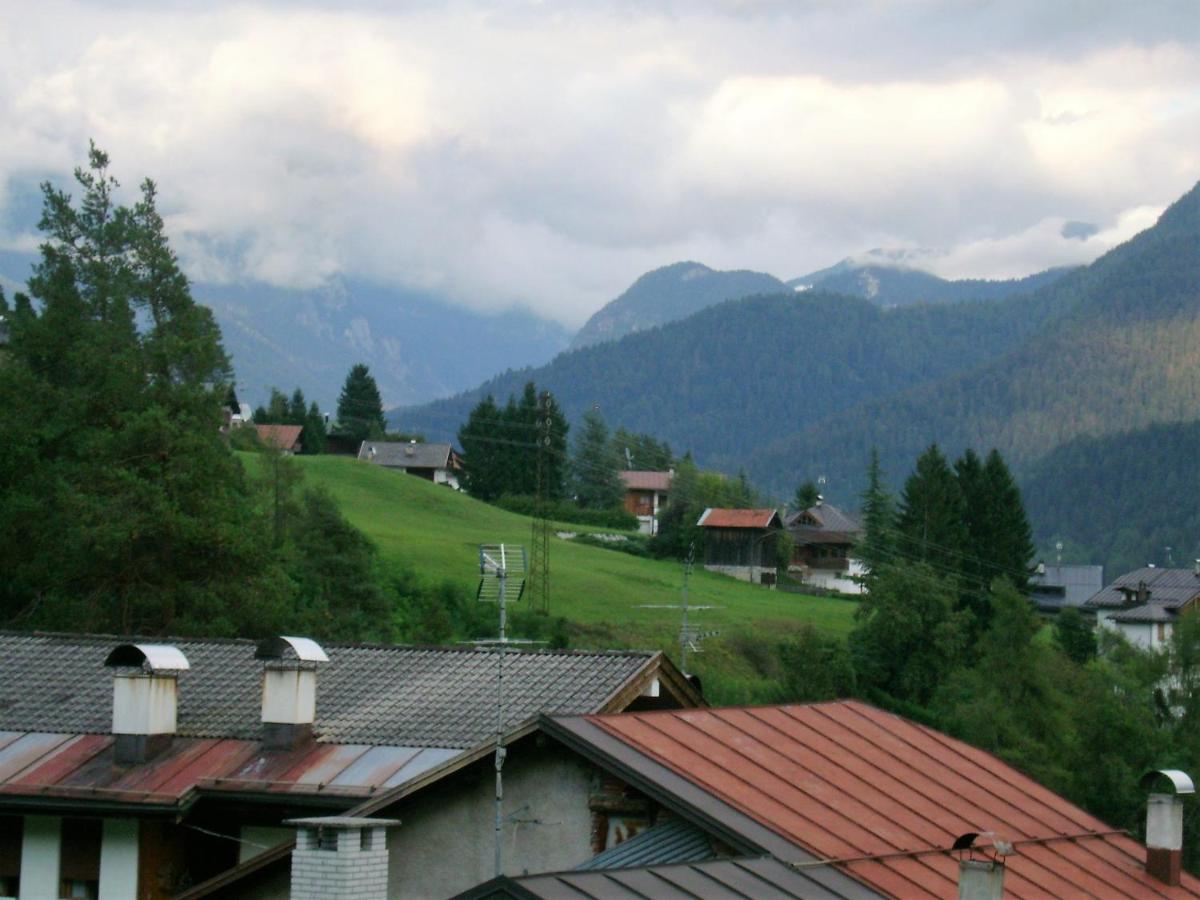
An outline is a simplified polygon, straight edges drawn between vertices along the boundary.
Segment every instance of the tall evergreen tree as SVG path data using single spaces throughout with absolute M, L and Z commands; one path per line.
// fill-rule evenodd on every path
M 966 539 L 964 520 L 965 507 L 958 481 L 935 442 L 917 459 L 914 471 L 906 481 L 902 494 L 897 526 L 897 553 L 900 558 L 925 562 L 944 575 L 955 576 L 960 570 Z
M 463 452 L 462 483 L 470 495 L 485 501 L 495 500 L 504 492 L 503 445 L 493 440 L 499 430 L 496 424 L 500 422 L 501 413 L 490 393 L 482 399 L 471 411 L 466 422 L 460 428 L 457 435 L 459 445 Z
M 799 485 L 796 489 L 792 504 L 794 510 L 798 512 L 808 509 L 815 505 L 820 496 L 817 486 L 810 478 Z
M 983 556 L 985 563 L 990 567 L 992 576 L 1003 576 L 1022 594 L 1027 593 L 1030 569 L 1035 553 L 1031 530 L 1019 489 L 999 452 L 993 448 L 986 458 L 983 469 L 991 523 L 990 544 Z
M 605 509 L 621 505 L 624 492 L 619 475 L 619 463 L 610 443 L 607 425 L 599 411 L 591 408 L 584 416 L 582 427 L 577 440 L 572 461 L 572 481 L 577 501 L 581 507 L 591 509 Z
M 287 412 L 287 416 L 285 424 L 298 425 L 304 425 L 308 414 L 307 405 L 302 391 L 298 386 L 294 391 L 288 404 Z
M 314 455 L 324 453 L 326 448 L 327 430 L 324 418 L 315 400 L 310 406 L 302 422 L 304 429 L 302 433 L 303 451 L 306 455 Z
M 347 376 L 340 394 L 337 409 L 338 426 L 340 431 L 359 441 L 384 435 L 386 426 L 381 396 L 374 378 L 370 374 L 368 366 L 360 363 L 353 366 Z
M 855 553 L 868 571 L 868 578 L 895 557 L 895 511 L 893 499 L 885 486 L 877 449 L 873 448 L 868 473 L 868 485 L 862 497 L 862 537 Z

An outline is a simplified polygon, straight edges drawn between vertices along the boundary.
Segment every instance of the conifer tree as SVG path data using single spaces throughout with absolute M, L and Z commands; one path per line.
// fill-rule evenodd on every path
M 502 445 L 495 443 L 493 438 L 498 432 L 497 424 L 502 416 L 491 394 L 482 399 L 471 411 L 466 422 L 460 428 L 457 435 L 459 445 L 463 452 L 463 464 L 462 481 L 464 487 L 472 496 L 485 501 L 495 500 L 503 491 Z
M 367 366 L 361 363 L 354 365 L 348 374 L 340 394 L 337 409 L 338 424 L 340 431 L 359 441 L 384 435 L 386 426 L 381 397 L 378 387 Z
M 577 501 L 581 507 L 589 509 L 608 509 L 621 505 L 624 492 L 619 475 L 620 470 L 617 458 L 610 443 L 608 429 L 600 412 L 593 409 L 584 414 L 582 429 L 577 440 L 572 461 L 572 481 Z
M 952 577 L 959 573 L 966 540 L 964 521 L 965 508 L 957 479 L 935 442 L 917 460 L 914 471 L 906 481 L 901 498 L 897 529 L 897 554 L 907 560 L 918 560 L 931 566 L 941 574 Z
M 987 456 L 983 468 L 991 524 L 988 547 L 982 558 L 991 568 L 993 576 L 1003 576 L 1022 594 L 1027 593 L 1030 568 L 1035 552 L 1031 530 L 1019 489 L 999 452 L 994 449 Z
M 862 537 L 856 550 L 856 554 L 868 571 L 868 578 L 893 559 L 895 554 L 895 510 L 893 500 L 885 486 L 877 449 L 873 448 L 868 473 L 868 485 L 862 497 Z
M 799 512 L 810 508 L 815 505 L 820 495 L 816 484 L 810 479 L 800 484 L 796 489 L 792 504 L 795 511 Z

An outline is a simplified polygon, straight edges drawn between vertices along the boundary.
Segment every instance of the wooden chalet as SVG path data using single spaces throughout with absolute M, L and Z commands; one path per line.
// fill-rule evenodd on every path
M 625 491 L 624 505 L 626 510 L 635 516 L 639 522 L 639 531 L 646 534 L 656 534 L 658 529 L 658 514 L 668 501 L 670 484 L 674 474 L 673 470 L 665 471 L 648 471 L 628 470 L 619 472 Z
M 754 583 L 773 586 L 777 579 L 778 540 L 783 530 L 783 522 L 775 509 L 741 509 L 707 508 L 696 524 L 705 530 L 705 569 Z
M 862 534 L 861 525 L 854 516 L 818 498 L 816 505 L 791 515 L 787 521 L 787 530 L 794 543 L 789 571 L 796 573 L 807 584 L 844 593 L 861 593 L 861 583 L 855 579 L 866 572 L 854 555 L 854 548 Z

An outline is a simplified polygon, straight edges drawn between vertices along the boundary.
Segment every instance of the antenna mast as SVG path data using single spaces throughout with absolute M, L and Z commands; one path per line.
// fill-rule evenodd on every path
M 551 442 L 551 412 L 552 400 L 549 391 L 542 391 L 538 400 L 536 439 L 537 448 L 536 463 L 536 488 L 534 514 L 531 529 L 530 592 L 532 609 L 548 616 L 550 603 L 549 548 L 550 523 L 546 496 L 549 477 L 548 455 Z
M 700 653 L 700 641 L 720 634 L 718 630 L 703 631 L 692 626 L 689 621 L 689 611 L 694 610 L 716 609 L 720 607 L 709 605 L 692 606 L 689 602 L 689 584 L 694 563 L 695 547 L 692 542 L 685 564 L 681 604 L 645 604 L 637 607 L 647 609 L 680 609 L 682 613 L 681 627 L 679 633 L 680 659 L 680 671 L 687 677 L 687 663 L 688 653 Z
M 472 642 L 482 646 L 495 646 L 497 650 L 496 724 L 495 755 L 494 863 L 496 876 L 502 875 L 503 786 L 502 770 L 507 751 L 503 744 L 505 717 L 504 686 L 504 658 L 507 645 L 511 643 L 529 643 L 522 641 L 510 641 L 506 634 L 506 606 L 509 589 L 515 589 L 514 602 L 520 599 L 525 589 L 526 560 L 524 548 L 484 544 L 479 547 L 481 581 L 477 593 L 477 600 L 497 603 L 499 612 L 498 640 Z

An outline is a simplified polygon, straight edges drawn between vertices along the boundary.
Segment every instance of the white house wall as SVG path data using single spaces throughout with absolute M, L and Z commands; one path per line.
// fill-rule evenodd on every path
M 99 881 L 99 900 L 136 900 L 138 884 L 138 857 L 139 823 L 134 819 L 107 819 L 103 821 Z
M 44 900 L 58 897 L 60 892 L 61 821 L 60 817 L 42 816 L 26 816 L 23 825 L 19 897 L 23 900 Z

